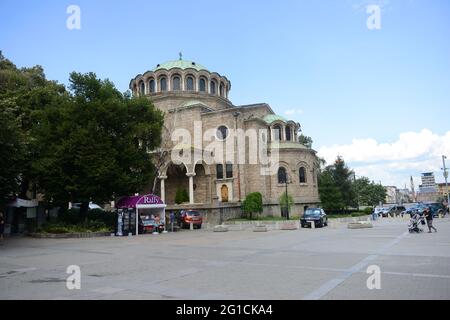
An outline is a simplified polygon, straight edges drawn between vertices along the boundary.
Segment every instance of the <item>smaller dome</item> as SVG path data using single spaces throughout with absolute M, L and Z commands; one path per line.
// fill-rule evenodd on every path
M 162 64 L 158 64 L 152 71 L 155 72 L 162 69 L 169 70 L 174 68 L 178 68 L 184 70 L 189 68 L 194 69 L 198 71 L 203 70 L 208 71 L 205 67 L 192 61 L 184 60 L 173 60 Z
M 287 122 L 289 121 L 285 118 L 281 116 L 274 114 L 268 114 L 270 115 L 266 115 L 263 119 L 266 123 L 270 125 L 271 124 L 276 121 Z

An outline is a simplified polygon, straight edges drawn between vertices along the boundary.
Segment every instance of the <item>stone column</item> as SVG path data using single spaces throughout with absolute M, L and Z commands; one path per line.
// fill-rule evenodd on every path
M 166 181 L 168 177 L 166 176 L 161 176 L 159 177 L 160 181 L 160 192 L 161 200 L 165 203 L 166 203 L 165 194 L 165 179 Z
M 194 173 L 189 173 L 185 174 L 189 177 L 189 198 L 190 204 L 194 204 L 194 178 L 196 174 Z
M 282 125 L 284 126 L 281 126 L 282 134 L 282 141 L 286 141 L 286 126 Z

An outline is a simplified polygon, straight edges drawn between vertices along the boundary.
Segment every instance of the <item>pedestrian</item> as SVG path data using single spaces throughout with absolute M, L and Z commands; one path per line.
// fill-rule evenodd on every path
M 3 240 L 4 240 L 3 236 L 4 232 L 4 227 L 5 223 L 4 219 L 3 212 L 0 211 L 0 244 L 3 244 Z
M 436 233 L 437 231 L 437 230 L 433 225 L 433 215 L 429 207 L 427 207 L 424 212 L 425 217 L 427 221 L 427 226 L 428 224 L 429 232 L 427 233 L 431 233 L 431 229 L 433 229 Z

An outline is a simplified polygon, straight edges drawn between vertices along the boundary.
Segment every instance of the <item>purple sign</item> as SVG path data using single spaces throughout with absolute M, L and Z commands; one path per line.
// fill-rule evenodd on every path
M 160 205 L 164 204 L 160 197 L 150 194 L 150 195 L 128 197 L 126 197 L 119 200 L 116 207 L 119 209 L 134 208 L 135 208 L 139 205 Z

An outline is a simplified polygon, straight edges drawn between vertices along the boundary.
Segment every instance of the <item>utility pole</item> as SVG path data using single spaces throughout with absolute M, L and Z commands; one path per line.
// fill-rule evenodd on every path
M 289 219 L 289 207 L 288 190 L 288 185 L 289 181 L 288 180 L 288 175 L 286 171 L 286 174 L 284 178 L 285 186 L 285 197 L 286 213 L 286 217 L 288 221 Z
M 445 159 L 447 158 L 444 154 L 442 157 L 443 165 L 443 166 L 442 170 L 444 171 L 443 173 L 445 180 L 447 196 L 447 208 L 450 204 L 450 193 L 448 189 L 448 172 L 446 166 Z

